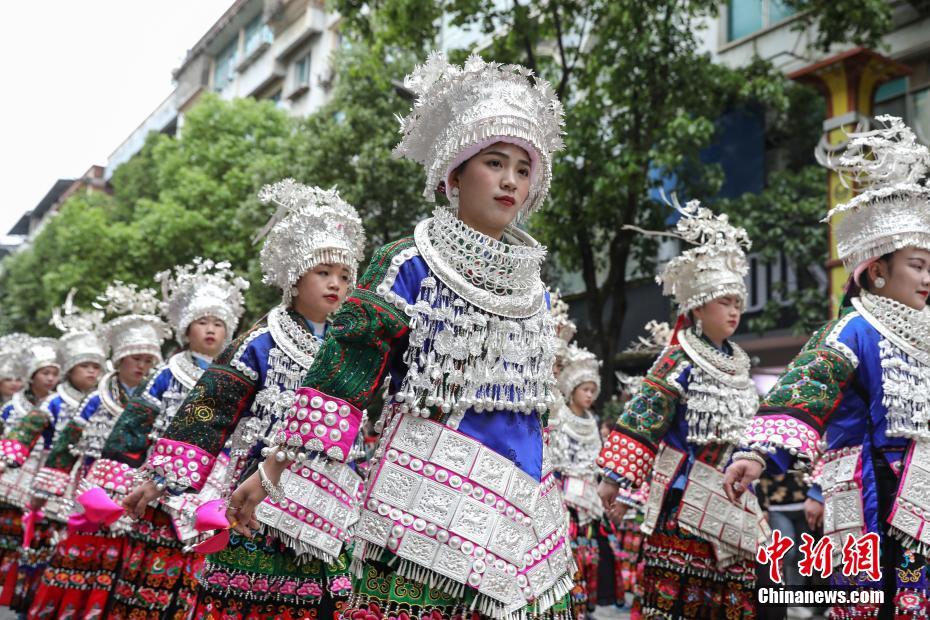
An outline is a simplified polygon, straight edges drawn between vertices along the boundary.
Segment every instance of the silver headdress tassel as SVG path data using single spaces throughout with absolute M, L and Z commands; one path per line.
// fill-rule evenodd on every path
M 729 295 L 735 295 L 744 301 L 747 294 L 744 279 L 748 272 L 748 265 L 744 251 L 752 246 L 745 229 L 735 227 L 729 223 L 727 214 L 714 215 L 710 209 L 701 207 L 698 200 L 690 201 L 683 206 L 673 197 L 671 204 L 682 216 L 677 223 L 675 233 L 645 231 L 633 226 L 624 227 L 649 235 L 674 237 L 694 245 L 670 261 L 656 277 L 657 283 L 662 284 L 664 294 L 673 296 L 682 315 L 711 301 Z
M 198 257 L 189 265 L 176 266 L 173 273 L 169 270 L 156 274 L 155 280 L 161 283 L 164 313 L 180 344 L 185 344 L 187 340 L 187 328 L 196 320 L 210 316 L 220 319 L 226 325 L 226 341 L 231 340 L 244 310 L 243 291 L 248 289 L 249 283 L 234 272 L 229 262 L 216 262 Z
M 99 333 L 104 315 L 100 310 L 84 311 L 74 305 L 73 300 L 77 289 L 71 288 L 62 307 L 54 309 L 50 324 L 64 333 L 59 339 L 59 358 L 64 376 L 79 363 L 92 362 L 103 368 L 107 359 L 106 345 Z
M 350 287 L 355 285 L 358 264 L 362 258 L 364 250 L 364 233 L 361 221 L 354 207 L 345 202 L 334 188 L 329 190 L 303 185 L 289 178 L 272 185 L 265 185 L 259 195 L 261 202 L 277 204 L 278 210 L 252 241 L 256 242 L 266 237 L 261 253 L 261 263 L 264 283 L 282 289 L 284 305 L 289 304 L 292 298 L 292 289 L 302 275 L 320 264 L 345 264 L 350 270 Z
M 26 382 L 30 381 L 34 373 L 43 368 L 50 367 L 61 369 L 58 359 L 58 342 L 55 338 L 39 337 L 30 337 L 26 343 L 20 350 L 16 360 L 19 376 Z
M 907 247 L 916 247 L 930 250 L 930 188 L 920 183 L 930 169 L 930 150 L 917 141 L 915 134 L 898 117 L 883 115 L 875 118 L 887 127 L 870 131 L 852 133 L 847 148 L 837 161 L 825 159 L 821 162 L 838 172 L 841 180 L 863 191 L 844 204 L 838 206 L 829 212 L 825 221 L 835 218 L 834 232 L 838 255 L 848 272 L 858 276 L 867 264 L 885 254 Z
M 592 382 L 596 385 L 598 394 L 601 386 L 600 371 L 601 363 L 593 353 L 584 348 L 573 345 L 569 345 L 563 361 L 563 367 L 559 377 L 559 387 L 566 400 L 570 402 L 572 393 L 580 384 L 587 382 Z
M 557 360 L 562 360 L 568 351 L 568 345 L 574 337 L 577 331 L 577 326 L 571 319 L 569 315 L 569 307 L 567 303 L 562 300 L 560 292 L 556 291 L 555 293 L 550 292 L 551 313 L 554 320 L 554 328 L 557 339 L 557 347 L 556 354 Z
M 551 181 L 552 154 L 562 148 L 563 108 L 548 82 L 537 77 L 532 82 L 533 72 L 522 66 L 487 62 L 476 55 L 471 55 L 461 67 L 449 63 L 442 52 L 434 52 L 403 83 L 418 96 L 409 115 L 400 120 L 402 139 L 393 152 L 395 156 L 410 159 L 424 166 L 427 178 L 423 196 L 432 201 L 440 183 L 448 183 L 449 174 L 482 149 L 497 142 L 507 142 L 525 149 L 531 158 L 531 185 L 528 197 L 521 210 L 520 219 L 524 218 L 542 205 L 548 193 Z
M 98 299 L 94 307 L 113 317 L 102 327 L 102 334 L 110 346 L 114 363 L 126 356 L 140 354 L 151 354 L 161 361 L 161 346 L 164 340 L 171 335 L 170 329 L 158 315 L 159 302 L 153 289 L 138 289 L 135 284 L 125 284 L 120 281 L 114 281 Z
M 24 379 L 19 373 L 19 366 L 17 363 L 17 359 L 22 348 L 26 346 L 29 340 L 29 336 L 22 333 L 12 333 L 0 337 L 0 380 L 13 379 Z

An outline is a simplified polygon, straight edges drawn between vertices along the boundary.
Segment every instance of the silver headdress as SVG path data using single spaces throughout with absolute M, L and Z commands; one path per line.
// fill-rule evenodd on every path
M 836 163 L 825 158 L 822 163 L 836 170 L 843 182 L 864 190 L 847 202 L 832 209 L 825 220 L 836 218 L 834 230 L 838 256 L 848 271 L 858 276 L 864 266 L 882 255 L 907 247 L 916 247 L 930 250 L 930 188 L 920 183 L 930 169 L 930 151 L 917 141 L 915 134 L 898 117 L 883 115 L 875 118 L 888 126 L 877 130 L 852 133 L 847 147 Z
M 164 313 L 180 344 L 186 344 L 186 332 L 191 323 L 204 317 L 212 316 L 222 320 L 226 327 L 227 342 L 232 338 L 244 309 L 243 291 L 248 289 L 250 283 L 235 274 L 229 262 L 216 262 L 198 257 L 189 265 L 176 266 L 173 274 L 170 269 L 156 274 L 155 280 L 161 283 Z
M 649 336 L 639 336 L 636 341 L 632 342 L 624 352 L 658 352 L 665 348 L 669 343 L 671 339 L 673 331 L 672 327 L 666 322 L 659 322 L 655 320 L 651 320 L 644 326 Z
M 744 301 L 747 294 L 744 279 L 748 272 L 748 265 L 744 250 L 749 250 L 751 243 L 745 230 L 731 225 L 726 214 L 714 215 L 710 209 L 701 207 L 698 200 L 691 200 L 682 207 L 674 196 L 670 203 L 682 216 L 677 223 L 675 233 L 646 231 L 632 226 L 624 226 L 648 235 L 676 237 L 694 246 L 668 262 L 656 279 L 657 283 L 662 284 L 664 294 L 673 296 L 679 307 L 679 313 L 684 314 L 709 302 L 728 295 L 735 295 Z
M 140 354 L 150 354 L 161 360 L 161 344 L 172 332 L 158 315 L 159 303 L 154 290 L 148 288 L 139 290 L 135 284 L 126 284 L 115 280 L 93 306 L 114 317 L 103 326 L 102 333 L 112 350 L 112 358 L 115 363 L 126 356 Z
M 531 84 L 532 71 L 522 66 L 487 62 L 476 55 L 471 55 L 461 67 L 449 63 L 442 52 L 434 52 L 405 79 L 404 85 L 418 96 L 412 111 L 401 121 L 402 140 L 393 151 L 395 156 L 410 159 L 424 166 L 427 178 L 423 196 L 432 201 L 441 182 L 448 182 L 448 175 L 461 164 L 487 146 L 502 141 L 522 147 L 530 154 L 532 170 L 530 192 L 519 216 L 524 218 L 542 205 L 548 193 L 551 181 L 552 153 L 562 148 L 563 108 L 548 82 L 537 77 Z
M 19 373 L 21 372 L 17 361 L 21 351 L 28 343 L 30 339 L 28 335 L 21 333 L 12 333 L 0 337 L 0 380 L 13 379 L 24 379 Z
M 569 315 L 569 306 L 561 298 L 561 294 L 557 291 L 550 294 L 550 301 L 551 311 L 554 321 L 554 328 L 557 339 L 557 348 L 556 355 L 558 359 L 562 359 L 567 352 L 568 343 L 573 339 L 577 331 L 577 326 L 571 319 Z
M 63 307 L 54 309 L 50 323 L 64 333 L 59 339 L 59 358 L 63 375 L 82 362 L 92 362 L 104 367 L 107 358 L 106 345 L 99 333 L 103 318 L 103 312 L 99 310 L 91 311 L 84 311 L 76 307 L 72 301 L 77 289 L 70 289 Z
M 30 337 L 20 350 L 16 360 L 19 377 L 28 382 L 36 371 L 46 367 L 54 367 L 60 370 L 61 367 L 58 360 L 58 342 L 55 338 L 39 337 Z
M 573 344 L 568 346 L 567 351 L 563 359 L 563 367 L 559 377 L 559 388 L 566 399 L 570 401 L 573 390 L 583 383 L 588 382 L 596 383 L 598 393 L 601 385 L 600 374 L 601 363 L 594 354 L 582 347 Z
M 266 236 L 260 256 L 264 283 L 276 286 L 282 290 L 284 303 L 288 304 L 292 298 L 292 288 L 304 273 L 323 263 L 345 264 L 350 270 L 350 287 L 354 286 L 358 264 L 362 258 L 364 249 L 364 232 L 361 221 L 354 207 L 343 201 L 335 189 L 325 190 L 300 184 L 290 178 L 264 187 L 258 195 L 262 202 L 278 205 L 278 211 L 252 241 L 256 242 Z

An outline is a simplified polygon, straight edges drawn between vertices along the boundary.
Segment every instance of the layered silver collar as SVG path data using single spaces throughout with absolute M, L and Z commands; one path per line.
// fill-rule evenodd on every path
M 686 418 L 688 423 L 688 441 L 700 445 L 711 443 L 734 444 L 739 441 L 745 428 L 758 409 L 758 394 L 750 375 L 750 361 L 748 355 L 737 345 L 731 342 L 732 356 L 719 350 L 688 328 L 679 332 L 679 342 L 693 364 L 688 386 Z
M 67 406 L 73 410 L 77 409 L 81 402 L 87 395 L 72 385 L 66 380 L 62 380 L 57 387 L 57 393 L 62 399 Z
M 190 351 L 182 351 L 172 356 L 168 361 L 168 366 L 173 376 L 186 390 L 190 390 L 196 383 L 204 371 L 194 360 Z
M 918 311 L 887 297 L 871 294 L 863 290 L 858 297 L 852 298 L 852 304 L 862 317 L 880 333 L 904 352 L 926 365 L 930 365 L 930 307 Z
M 858 312 L 882 337 L 879 342 L 879 353 L 882 377 L 882 403 L 886 410 L 886 435 L 890 437 L 903 437 L 930 441 L 930 403 L 927 399 L 927 394 L 930 389 L 930 309 L 917 311 L 887 297 L 872 295 L 865 291 L 851 301 Z
M 415 230 L 414 237 L 418 250 L 434 275 L 464 300 L 490 313 L 509 318 L 525 318 L 536 314 L 544 302 L 545 291 L 539 272 L 547 251 L 531 237 L 517 228 L 509 228 L 500 242 L 473 229 L 462 222 L 447 208 L 436 208 L 433 216 L 419 223 Z
M 304 368 L 309 368 L 321 345 L 320 341 L 311 331 L 294 320 L 284 306 L 277 306 L 269 312 L 268 319 L 269 330 L 277 346 L 290 358 Z

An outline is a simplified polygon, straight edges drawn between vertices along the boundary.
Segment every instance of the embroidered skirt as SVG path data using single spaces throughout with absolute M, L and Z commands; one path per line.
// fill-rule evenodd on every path
M 643 541 L 644 582 L 649 584 L 634 611 L 647 619 L 707 619 L 748 620 L 756 617 L 754 592 L 755 564 L 752 560 L 738 561 L 722 571 L 717 569 L 715 553 L 710 542 L 679 529 L 677 520 L 681 491 L 673 490 L 668 495 L 654 532 Z
M 577 567 L 576 573 L 574 577 L 574 586 L 570 593 L 574 619 L 579 620 L 584 618 L 585 614 L 596 606 L 597 600 L 598 567 L 599 561 L 599 547 L 596 535 L 600 523 L 594 522 L 588 523 L 582 527 L 578 525 L 577 513 L 573 509 L 569 509 L 570 524 L 569 531 L 571 546 Z
M 196 593 L 196 600 L 193 618 L 213 620 L 237 620 L 246 618 L 258 620 L 285 620 L 308 619 L 331 620 L 341 611 L 351 588 L 347 555 L 343 553 L 333 565 L 317 559 L 298 560 L 294 553 L 281 541 L 270 535 L 259 533 L 250 539 L 233 532 L 227 549 L 208 557 Z
M 178 540 L 171 518 L 162 510 L 148 507 L 143 518 L 136 522 L 127 537 L 122 562 L 116 579 L 108 618 L 140 620 L 181 620 L 188 617 L 193 606 L 197 581 L 204 562 L 204 556 L 192 553 L 184 553 L 182 543 Z
M 353 590 L 342 616 L 343 620 L 481 620 L 486 617 L 471 608 L 474 597 L 470 589 L 456 596 L 422 582 L 399 575 L 386 562 L 375 562 L 370 560 L 365 562 L 362 577 L 354 579 Z M 536 619 L 569 620 L 573 617 L 571 597 L 567 596 L 541 614 L 531 607 L 526 607 L 525 616 Z
M 102 617 L 108 603 L 125 545 L 124 538 L 101 534 L 74 534 L 66 536 L 57 546 L 49 566 L 45 568 L 39 587 L 29 609 L 28 618 L 65 620 Z

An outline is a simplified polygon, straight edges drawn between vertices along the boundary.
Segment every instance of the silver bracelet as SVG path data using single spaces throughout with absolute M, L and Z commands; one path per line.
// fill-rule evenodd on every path
M 285 495 L 284 489 L 273 483 L 269 478 L 264 470 L 263 463 L 258 463 L 258 470 L 262 486 L 270 499 L 274 502 L 279 502 L 284 499 Z
M 765 458 L 753 451 L 738 451 L 733 454 L 732 459 L 733 461 L 742 460 L 751 460 L 761 465 L 765 469 L 767 464 Z

